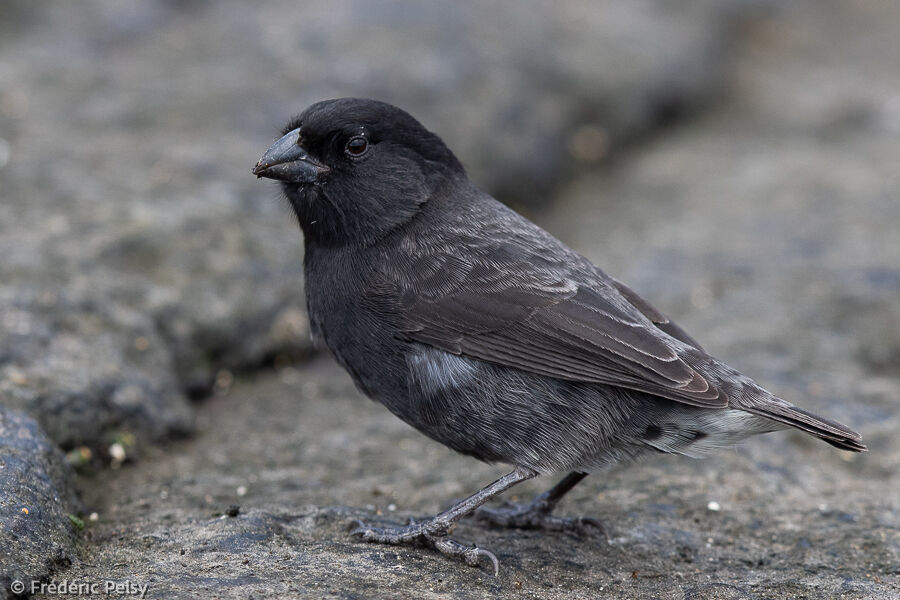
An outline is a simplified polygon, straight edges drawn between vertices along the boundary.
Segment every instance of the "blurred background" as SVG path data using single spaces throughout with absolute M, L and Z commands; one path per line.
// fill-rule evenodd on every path
M 492 597 L 523 590 L 544 597 L 822 597 L 897 598 L 900 555 L 898 510 L 900 355 L 900 5 L 886 0 L 766 1 L 571 0 L 262 2 L 149 0 L 142 2 L 5 0 L 0 6 L 0 567 L 0 582 L 35 576 L 136 579 L 170 598 L 204 589 L 222 597 L 359 594 L 372 585 L 391 586 L 393 597 L 421 597 L 423 580 L 436 597 Z M 403 107 L 446 140 L 479 185 L 542 225 L 679 321 L 711 351 L 782 396 L 861 430 L 872 451 L 863 457 L 845 455 L 797 434 L 775 434 L 703 463 L 673 459 L 587 480 L 562 509 L 608 521 L 607 535 L 591 540 L 460 527 L 459 538 L 491 547 L 503 563 L 500 580 L 422 551 L 364 546 L 347 541 L 344 526 L 355 516 L 404 522 L 475 490 L 501 471 L 439 448 L 361 397 L 349 381 L 309 340 L 303 297 L 301 235 L 275 183 L 255 180 L 249 170 L 288 119 L 316 100 L 341 96 L 371 96 Z M 521 499 L 550 481 L 524 486 Z

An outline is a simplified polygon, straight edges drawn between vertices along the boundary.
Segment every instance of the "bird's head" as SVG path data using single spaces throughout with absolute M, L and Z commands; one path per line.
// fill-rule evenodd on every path
M 381 238 L 395 228 L 411 219 L 436 192 L 465 177 L 463 167 L 438 136 L 430 132 L 409 114 L 390 104 L 367 99 L 343 98 L 318 102 L 309 107 L 286 127 L 283 136 L 271 145 L 253 169 L 255 175 L 281 181 L 284 192 L 297 215 L 307 241 L 325 245 L 366 244 Z

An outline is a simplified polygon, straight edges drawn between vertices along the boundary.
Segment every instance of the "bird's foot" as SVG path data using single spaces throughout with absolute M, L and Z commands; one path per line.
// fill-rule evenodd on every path
M 499 572 L 499 561 L 492 552 L 475 546 L 466 546 L 448 537 L 451 524 L 433 518 L 419 523 L 410 520 L 410 524 L 405 527 L 387 528 L 378 528 L 370 526 L 359 520 L 354 521 L 350 534 L 366 542 L 396 545 L 406 545 L 430 547 L 447 556 L 461 558 L 467 564 L 471 566 L 478 566 L 482 558 L 488 559 L 492 564 L 495 578 Z
M 510 502 L 506 502 L 502 508 L 490 508 L 482 507 L 474 513 L 475 518 L 496 527 L 526 529 L 540 529 L 552 531 L 564 531 L 584 534 L 602 532 L 604 527 L 598 520 L 587 517 L 559 517 L 551 514 L 552 508 L 539 500 L 527 505 L 522 505 Z

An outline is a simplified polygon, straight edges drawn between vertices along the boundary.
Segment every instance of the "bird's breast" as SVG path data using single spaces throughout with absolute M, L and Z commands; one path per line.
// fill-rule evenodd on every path
M 349 256 L 336 256 L 324 253 L 308 253 L 305 260 L 307 305 L 312 335 L 323 342 L 336 359 L 351 375 L 358 387 L 375 400 L 383 401 L 381 390 L 387 390 L 399 380 L 405 381 L 404 343 L 399 341 L 394 335 L 395 316 L 374 301 L 365 276 L 366 270 Z

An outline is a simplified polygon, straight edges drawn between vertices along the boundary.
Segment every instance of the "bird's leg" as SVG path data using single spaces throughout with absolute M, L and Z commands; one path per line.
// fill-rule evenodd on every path
M 466 563 L 476 567 L 483 556 L 493 563 L 495 577 L 499 571 L 499 563 L 495 555 L 489 551 L 474 546 L 468 547 L 447 537 L 453 524 L 463 517 L 474 511 L 492 497 L 523 481 L 533 478 L 538 474 L 530 469 L 518 468 L 432 518 L 421 522 L 412 522 L 405 527 L 389 528 L 375 528 L 357 520 L 351 534 L 369 542 L 397 545 L 422 545 L 434 548 L 445 555 L 463 558 Z
M 507 527 L 525 529 L 544 529 L 558 531 L 576 531 L 583 532 L 590 528 L 602 530 L 601 524 L 594 519 L 581 517 L 571 518 L 558 517 L 551 514 L 562 497 L 587 476 L 587 473 L 572 471 L 551 489 L 539 495 L 528 505 L 519 505 L 512 503 L 507 503 L 503 508 L 481 508 L 474 514 L 478 520 L 500 527 Z

